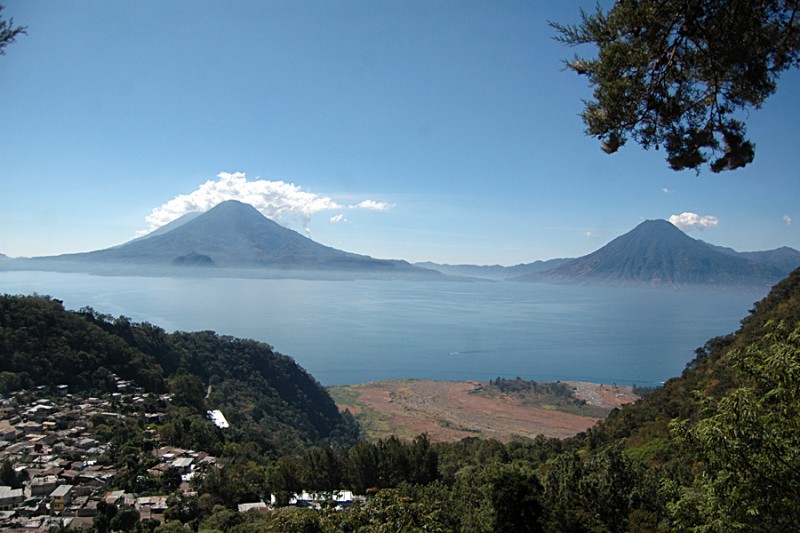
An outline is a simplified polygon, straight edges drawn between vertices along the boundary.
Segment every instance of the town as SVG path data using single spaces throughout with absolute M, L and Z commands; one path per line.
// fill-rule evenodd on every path
M 170 396 L 149 393 L 127 381 L 114 376 L 116 392 L 98 397 L 86 397 L 70 394 L 67 385 L 59 385 L 54 392 L 43 386 L 31 391 L 17 391 L 0 399 L 0 530 L 46 531 L 53 526 L 75 528 L 92 527 L 96 517 L 112 505 L 133 515 L 133 522 L 148 521 L 154 526 L 163 522 L 170 494 L 176 492 L 189 496 L 193 494 L 189 482 L 198 469 L 216 467 L 217 459 L 204 452 L 160 445 L 157 431 L 151 428 L 165 416 L 165 412 L 152 409 L 168 404 Z M 108 420 L 120 420 L 129 417 L 142 417 L 146 422 L 141 446 L 153 454 L 154 464 L 146 473 L 174 491 L 157 494 L 138 495 L 114 489 L 114 479 L 118 472 L 114 464 L 114 451 L 94 435 L 93 428 Z M 240 504 L 241 513 L 252 509 L 269 509 L 263 501 Z M 221 412 L 209 412 L 209 416 L 219 428 L 229 425 Z

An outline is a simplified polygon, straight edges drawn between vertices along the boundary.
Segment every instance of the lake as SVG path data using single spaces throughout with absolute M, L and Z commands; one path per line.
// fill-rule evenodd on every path
M 68 310 L 89 306 L 100 312 L 153 323 L 171 332 L 205 330 L 267 342 L 278 352 L 291 356 L 324 385 L 352 384 L 389 379 L 481 380 L 517 376 L 538 381 L 579 380 L 606 383 L 654 385 L 679 374 L 699 346 L 712 337 L 734 332 L 755 301 L 765 297 L 767 290 L 724 291 L 594 287 L 505 282 L 322 281 L 275 279 L 207 279 L 140 277 L 112 277 L 46 272 L 0 272 L 0 292 L 10 294 L 46 294 L 63 301 Z

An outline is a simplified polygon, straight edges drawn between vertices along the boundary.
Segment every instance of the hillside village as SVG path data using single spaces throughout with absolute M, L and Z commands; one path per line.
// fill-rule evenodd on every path
M 161 411 L 150 412 L 144 405 L 157 406 L 169 401 L 169 395 L 152 395 L 126 381 L 116 378 L 116 392 L 99 398 L 71 395 L 65 385 L 59 386 L 55 394 L 42 387 L 34 391 L 19 391 L 0 399 L 0 463 L 11 466 L 12 474 L 5 465 L 2 482 L 16 478 L 18 487 L 0 485 L 0 530 L 45 531 L 54 524 L 74 528 L 91 526 L 99 508 L 106 504 L 135 509 L 142 521 L 149 519 L 163 522 L 169 494 L 136 495 L 114 489 L 113 481 L 118 470 L 113 466 L 110 447 L 94 437 L 91 428 L 104 419 L 121 419 L 127 417 L 142 417 L 154 425 L 165 415 Z M 188 494 L 191 490 L 188 482 L 197 468 L 216 465 L 216 458 L 204 452 L 161 446 L 156 430 L 147 429 L 142 437 L 142 447 L 154 455 L 154 465 L 147 471 L 153 478 L 172 477 L 177 490 Z M 261 502 L 248 505 L 245 509 L 267 507 Z

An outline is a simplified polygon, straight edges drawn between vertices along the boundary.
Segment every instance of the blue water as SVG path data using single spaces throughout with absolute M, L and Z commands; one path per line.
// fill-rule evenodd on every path
M 218 333 L 261 340 L 294 359 L 325 385 L 350 384 L 389 379 L 486 380 L 500 376 L 548 381 L 557 380 L 656 384 L 679 374 L 696 349 L 713 336 L 734 332 L 754 302 L 762 298 L 767 291 L 683 291 L 608 288 L 501 282 L 316 281 L 305 280 L 189 279 L 143 277 L 113 277 L 41 272 L 0 272 L 0 294 L 48 294 L 63 301 L 68 310 L 89 305 L 99 312 L 130 317 L 136 321 L 148 321 L 170 331 L 214 330 Z

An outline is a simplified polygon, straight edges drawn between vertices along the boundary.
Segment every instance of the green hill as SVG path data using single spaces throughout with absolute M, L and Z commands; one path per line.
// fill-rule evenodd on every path
M 577 440 L 592 457 L 601 456 L 614 449 L 623 449 L 625 457 L 647 469 L 660 488 L 648 511 L 654 523 L 670 524 L 673 528 L 703 531 L 789 531 L 800 522 L 800 352 L 800 272 L 799 268 L 774 287 L 766 298 L 757 303 L 736 333 L 712 339 L 699 349 L 680 377 L 672 379 L 636 404 L 625 406 Z
M 220 335 L 210 331 L 190 333 L 183 332 L 169 333 L 149 323 L 134 323 L 124 317 L 117 318 L 99 314 L 89 308 L 67 312 L 60 301 L 42 296 L 0 296 L 0 393 L 38 386 L 53 387 L 66 383 L 73 392 L 97 393 L 114 392 L 117 379 L 130 380 L 147 391 L 173 394 L 173 402 L 201 415 L 208 409 L 221 409 L 241 439 L 257 442 L 266 452 L 278 453 L 333 439 L 349 440 L 356 432 L 351 420 L 343 418 L 325 389 L 291 358 L 275 352 L 267 344 Z
M 704 347 L 696 349 L 695 359 L 688 363 L 681 376 L 668 380 L 664 385 L 634 405 L 626 406 L 616 412 L 590 432 L 589 438 L 594 442 L 620 438 L 630 439 L 631 443 L 647 439 L 644 435 L 666 434 L 667 424 L 673 418 L 697 419 L 702 417 L 703 398 L 721 398 L 725 393 L 742 386 L 750 385 L 751 380 L 742 370 L 739 357 L 743 349 L 759 347 L 781 322 L 785 328 L 794 329 L 800 325 L 800 268 L 787 278 L 775 285 L 767 296 L 755 304 L 749 316 L 742 320 L 740 329 L 735 333 L 709 340 Z

